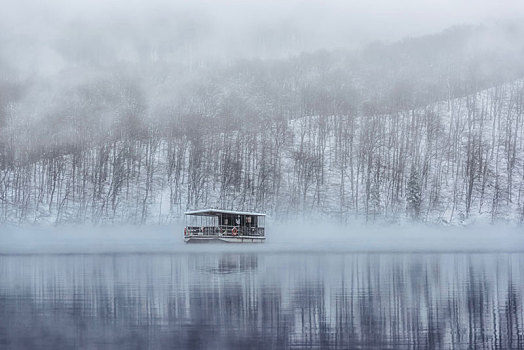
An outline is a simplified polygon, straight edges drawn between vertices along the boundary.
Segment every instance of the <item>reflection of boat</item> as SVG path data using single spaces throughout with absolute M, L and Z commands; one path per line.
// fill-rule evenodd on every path
M 264 227 L 265 221 L 265 214 L 259 213 L 221 210 L 213 209 L 206 209 L 204 210 L 190 211 L 185 213 L 186 221 L 186 225 L 184 229 L 184 239 L 186 243 L 215 242 L 240 243 L 261 243 L 265 241 L 265 231 Z
M 213 254 L 207 254 L 201 255 L 191 254 L 189 255 L 190 266 L 196 271 L 200 273 L 206 273 L 218 275 L 225 275 L 255 272 L 258 268 L 258 254 L 254 253 L 229 253 Z
M 220 257 L 218 264 L 217 272 L 222 273 L 244 272 L 246 271 L 255 270 L 258 266 L 258 260 L 256 255 L 252 254 L 225 254 Z

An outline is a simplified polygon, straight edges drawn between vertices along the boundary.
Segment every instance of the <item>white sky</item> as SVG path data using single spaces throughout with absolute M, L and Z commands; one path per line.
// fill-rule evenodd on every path
M 488 24 L 502 20 L 524 18 L 524 0 L 346 0 L 193 0 L 189 1 L 145 0 L 0 0 L 2 11 L 0 15 L 0 27 L 4 32 L 3 37 L 9 37 L 11 32 L 39 42 L 51 41 L 65 29 L 60 25 L 80 26 L 86 23 L 102 27 L 108 23 L 122 23 L 123 27 L 136 26 L 135 30 L 153 38 L 157 34 L 150 28 L 157 18 L 172 19 L 173 25 L 182 20 L 192 30 L 200 30 L 199 47 L 211 52 L 236 56 L 248 55 L 260 57 L 296 53 L 305 50 L 340 48 L 353 48 L 375 40 L 388 41 L 397 40 L 407 36 L 416 36 L 437 32 L 454 25 L 469 24 Z

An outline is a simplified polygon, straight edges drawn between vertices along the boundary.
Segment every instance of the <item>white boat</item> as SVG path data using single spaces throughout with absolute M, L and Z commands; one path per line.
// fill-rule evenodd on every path
M 252 212 L 235 211 L 212 209 L 189 211 L 185 213 L 186 224 L 184 230 L 184 241 L 187 243 L 208 243 L 215 242 L 238 243 L 263 243 L 265 240 L 265 214 Z

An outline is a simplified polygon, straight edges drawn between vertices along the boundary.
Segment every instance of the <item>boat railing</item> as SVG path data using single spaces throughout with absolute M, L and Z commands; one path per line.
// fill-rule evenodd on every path
M 263 227 L 243 226 L 220 225 L 220 231 L 223 236 L 264 236 L 265 231 Z
M 240 226 L 222 225 L 217 226 L 186 226 L 186 234 L 189 235 L 221 236 L 229 236 L 233 237 L 238 236 L 264 236 L 265 232 L 263 227 Z
M 189 235 L 214 235 L 218 236 L 219 235 L 219 231 L 218 227 L 212 226 L 187 226 L 186 229 L 186 234 Z

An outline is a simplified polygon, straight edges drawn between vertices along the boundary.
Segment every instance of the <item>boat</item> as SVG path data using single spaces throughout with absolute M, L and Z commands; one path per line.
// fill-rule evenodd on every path
M 263 243 L 265 240 L 265 214 L 261 213 L 212 209 L 204 209 L 185 212 L 184 242 L 189 243 L 208 243 L 215 242 L 238 243 Z

